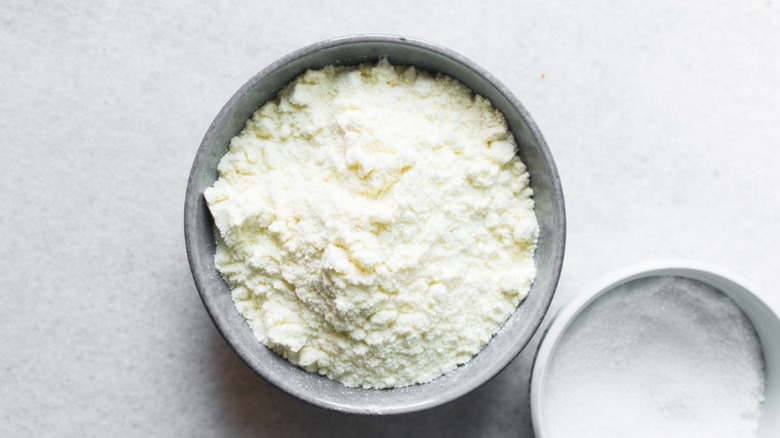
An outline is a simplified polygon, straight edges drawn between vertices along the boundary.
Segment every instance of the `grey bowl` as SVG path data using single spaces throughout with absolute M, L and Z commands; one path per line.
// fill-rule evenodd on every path
M 526 110 L 512 94 L 490 74 L 466 58 L 448 49 L 418 40 L 396 36 L 376 35 L 360 35 L 331 39 L 301 49 L 275 62 L 257 74 L 235 93 L 219 113 L 207 131 L 194 160 L 186 192 L 184 218 L 186 247 L 192 274 L 204 305 L 218 329 L 235 352 L 257 373 L 278 388 L 302 400 L 318 406 L 344 412 L 363 414 L 393 414 L 417 411 L 444 404 L 472 391 L 492 378 L 510 363 L 526 345 L 540 325 L 554 294 L 562 266 L 565 242 L 565 214 L 563 197 L 557 170 L 542 135 Z M 443 73 L 461 81 L 475 92 L 489 99 L 504 115 L 519 145 L 519 154 L 529 171 L 540 229 L 540 234 L 535 258 L 538 274 L 528 296 L 485 348 L 467 364 L 426 384 L 387 390 L 348 388 L 339 383 L 296 367 L 258 342 L 248 325 L 234 307 L 228 287 L 214 267 L 215 245 L 212 220 L 202 194 L 217 179 L 217 164 L 226 151 L 231 138 L 238 134 L 251 114 L 266 101 L 275 97 L 286 84 L 308 69 L 315 69 L 330 65 L 348 65 L 376 61 L 385 56 L 395 65 L 413 65 L 424 70 Z

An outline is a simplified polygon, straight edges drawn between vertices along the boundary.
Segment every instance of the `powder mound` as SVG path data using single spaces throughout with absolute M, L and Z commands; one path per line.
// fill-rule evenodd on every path
M 252 116 L 218 165 L 219 179 L 204 194 L 218 230 L 215 265 L 230 287 L 235 304 L 262 343 L 303 369 L 322 374 L 350 386 L 373 388 L 399 387 L 428 381 L 468 361 L 484 347 L 528 292 L 535 275 L 534 255 L 538 230 L 527 170 L 515 154 L 516 145 L 502 115 L 485 99 L 450 77 L 430 74 L 382 60 L 378 64 L 310 70 L 285 87 L 276 99 L 263 105 Z

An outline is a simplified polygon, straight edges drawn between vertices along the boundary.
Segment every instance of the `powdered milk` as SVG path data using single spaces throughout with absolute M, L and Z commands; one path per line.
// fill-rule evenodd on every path
M 219 164 L 219 179 L 204 193 L 218 230 L 215 264 L 231 288 L 234 302 L 260 341 L 296 365 L 353 386 L 384 388 L 427 382 L 469 360 L 482 349 L 526 295 L 535 276 L 534 254 L 538 229 L 525 166 L 515 157 L 515 141 L 501 115 L 489 102 L 450 77 L 425 73 L 410 67 L 396 67 L 383 60 L 376 64 L 307 71 L 253 115 Z

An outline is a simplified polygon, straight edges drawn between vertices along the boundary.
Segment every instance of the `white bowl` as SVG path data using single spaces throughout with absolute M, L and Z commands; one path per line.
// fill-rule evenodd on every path
M 780 416 L 776 415 L 780 410 L 780 342 L 776 339 L 780 332 L 780 312 L 772 308 L 764 298 L 764 294 L 744 280 L 719 268 L 704 263 L 685 260 L 666 260 L 641 264 L 624 269 L 578 294 L 556 313 L 539 347 L 532 372 L 530 388 L 530 401 L 533 426 L 537 438 L 562 438 L 552 436 L 549 432 L 549 426 L 545 423 L 544 408 L 546 388 L 552 358 L 560 341 L 570 325 L 582 311 L 603 294 L 627 282 L 642 278 L 660 276 L 673 276 L 690 278 L 707 284 L 721 291 L 736 303 L 751 321 L 762 345 L 765 367 L 765 400 L 762 406 L 762 414 L 758 434 L 758 438 L 775 438 L 780 436 Z

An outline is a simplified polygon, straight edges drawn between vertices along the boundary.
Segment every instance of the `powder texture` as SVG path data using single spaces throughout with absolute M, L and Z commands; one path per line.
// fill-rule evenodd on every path
M 760 418 L 764 381 L 762 350 L 753 326 L 736 304 L 718 290 L 694 280 L 678 277 L 653 277 L 630 282 L 605 294 L 580 314 L 563 337 L 553 356 L 543 410 L 550 437 L 637 437 L 726 438 L 755 437 Z
M 347 386 L 398 387 L 428 381 L 468 361 L 482 349 L 526 295 L 535 276 L 534 253 L 538 229 L 525 165 L 515 156 L 516 145 L 502 115 L 486 100 L 448 76 L 426 74 L 411 67 L 396 67 L 383 60 L 376 64 L 308 71 L 283 89 L 279 96 L 256 111 L 219 164 L 219 179 L 204 193 L 219 232 L 215 265 L 231 288 L 234 301 L 260 341 L 299 367 L 339 380 Z

